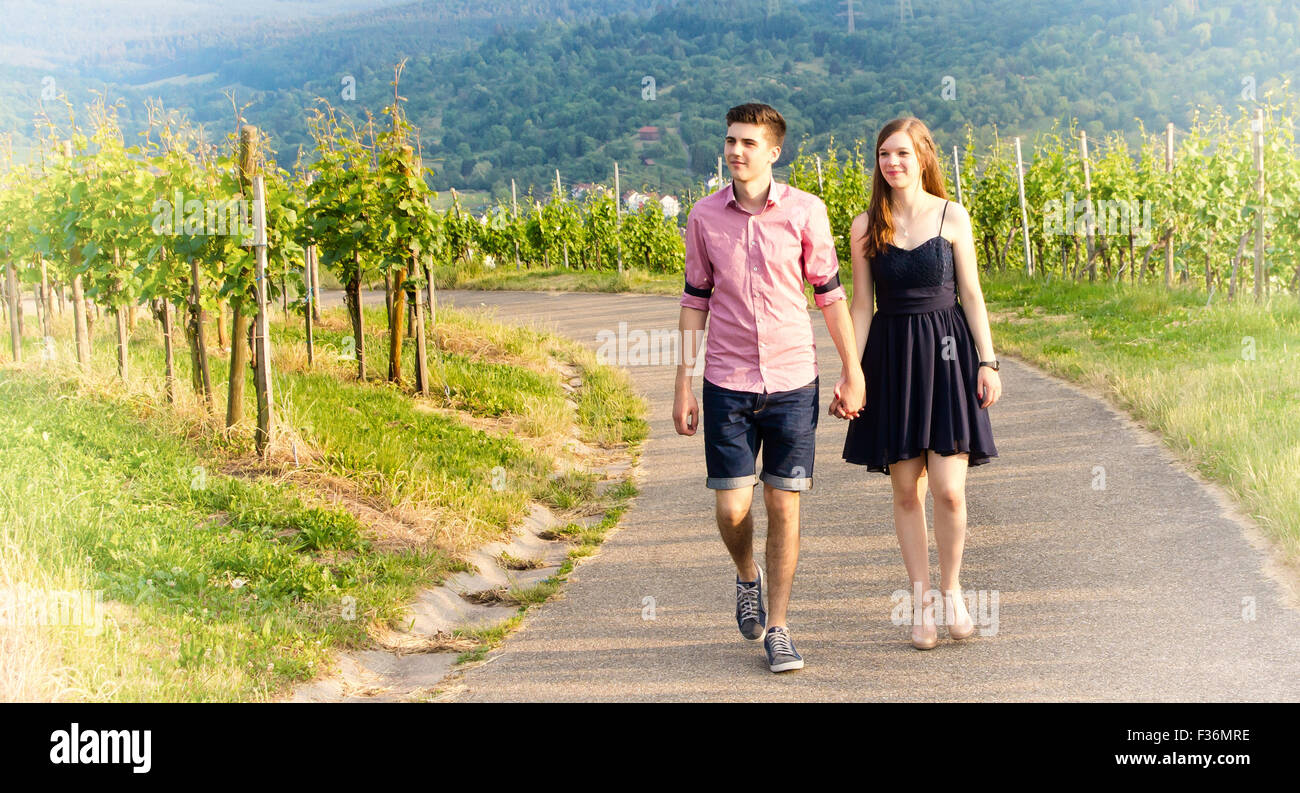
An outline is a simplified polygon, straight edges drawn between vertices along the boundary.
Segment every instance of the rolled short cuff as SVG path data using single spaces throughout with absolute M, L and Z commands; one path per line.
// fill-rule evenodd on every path
M 709 298 L 683 293 L 679 303 L 681 306 L 707 312 L 710 310 L 710 305 Z
M 751 487 L 757 484 L 759 478 L 755 475 L 751 474 L 750 475 L 738 477 L 710 477 L 706 478 L 706 487 L 710 489 L 721 490 L 725 490 L 738 489 L 746 487 Z
M 817 307 L 823 308 L 837 301 L 848 299 L 842 286 L 836 286 L 832 290 L 822 293 L 814 293 L 814 302 Z
M 797 492 L 802 491 L 811 490 L 813 481 L 811 477 L 794 478 L 777 476 L 764 471 L 759 475 L 759 479 L 765 483 L 775 488 L 788 491 L 793 491 Z

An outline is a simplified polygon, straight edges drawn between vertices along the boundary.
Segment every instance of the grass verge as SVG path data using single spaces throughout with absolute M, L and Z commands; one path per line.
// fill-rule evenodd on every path
M 347 322 L 340 309 L 327 313 L 318 329 L 317 364 L 307 368 L 299 324 L 272 324 L 277 417 L 282 429 L 278 467 L 250 463 L 248 449 L 255 406 L 250 375 L 241 425 L 225 430 L 227 359 L 210 336 L 215 412 L 189 392 L 189 361 L 178 339 L 176 404 L 168 404 L 163 391 L 162 348 L 156 324 L 142 319 L 130 339 L 131 380 L 121 384 L 103 318 L 97 323 L 92 366 L 83 376 L 67 361 L 73 355 L 68 317 L 56 318 L 55 360 L 44 360 L 31 315 L 24 346 L 26 365 L 0 367 L 0 596 L 0 700 L 243 700 L 271 698 L 294 682 L 311 679 L 337 648 L 366 646 L 371 626 L 392 623 L 418 587 L 432 585 L 461 567 L 455 552 L 504 533 L 537 498 L 559 509 L 585 508 L 594 495 L 576 457 L 563 452 L 566 436 L 626 449 L 645 435 L 642 407 L 620 375 L 605 373 L 577 344 L 443 309 L 434 337 L 435 394 L 415 399 L 404 386 L 355 379 L 355 363 L 337 355 Z M 368 311 L 372 373 L 387 367 L 381 309 Z M 375 514 L 396 515 L 408 535 L 395 542 L 357 509 L 362 500 Z M 594 385 L 572 401 L 560 385 L 571 371 Z M 414 346 L 408 342 L 405 365 L 409 381 Z

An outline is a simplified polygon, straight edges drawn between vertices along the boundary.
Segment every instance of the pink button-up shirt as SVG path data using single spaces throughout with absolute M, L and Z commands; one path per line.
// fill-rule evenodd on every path
M 814 336 L 803 285 L 805 280 L 814 287 L 814 301 L 819 308 L 846 297 L 838 277 L 839 265 L 825 205 L 819 197 L 773 180 L 765 208 L 758 214 L 750 214 L 735 199 L 731 184 L 695 202 L 689 215 L 685 233 L 685 287 L 680 305 L 709 312 L 704 378 L 723 388 L 757 393 L 786 391 L 809 385 L 817 374 Z

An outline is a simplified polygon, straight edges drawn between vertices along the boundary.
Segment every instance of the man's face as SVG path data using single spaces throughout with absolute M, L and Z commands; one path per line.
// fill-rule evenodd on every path
M 755 124 L 736 122 L 728 127 L 725 143 L 725 158 L 733 178 L 739 181 L 749 181 L 760 176 L 777 162 L 781 151 L 780 147 L 773 144 L 765 127 Z

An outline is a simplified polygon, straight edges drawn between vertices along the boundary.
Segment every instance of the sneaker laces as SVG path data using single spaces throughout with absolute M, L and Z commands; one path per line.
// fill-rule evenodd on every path
M 795 655 L 790 638 L 786 632 L 778 627 L 769 630 L 767 635 L 773 655 Z
M 737 582 L 737 590 L 738 604 L 742 621 L 748 619 L 759 620 L 758 610 L 759 604 L 759 589 L 757 584 L 747 585 L 741 582 Z

